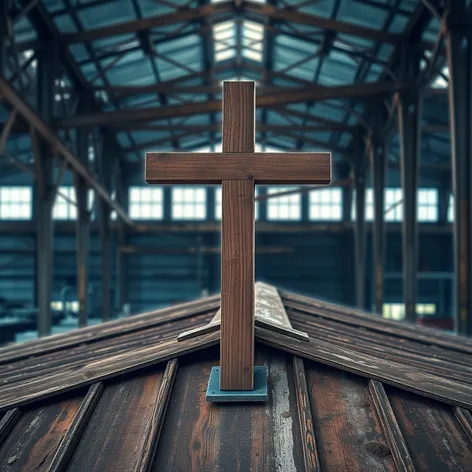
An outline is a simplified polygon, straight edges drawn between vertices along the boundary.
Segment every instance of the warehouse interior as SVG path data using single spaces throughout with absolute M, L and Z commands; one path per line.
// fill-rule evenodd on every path
M 466 336 L 472 335 L 472 163 L 472 2 L 468 0 L 221 0 L 1 0 L 0 29 L 0 344 L 22 342 L 189 301 L 220 292 L 221 187 L 217 186 L 148 186 L 143 178 L 146 151 L 216 152 L 221 150 L 221 93 L 223 80 L 256 81 L 256 152 L 331 151 L 334 170 L 329 188 L 256 186 L 256 279 L 295 293 L 361 309 L 390 319 L 432 327 Z

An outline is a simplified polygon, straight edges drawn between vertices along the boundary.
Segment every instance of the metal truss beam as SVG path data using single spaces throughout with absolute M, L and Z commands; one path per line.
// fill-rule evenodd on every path
M 471 132 L 472 122 L 472 13 L 466 11 L 465 0 L 456 0 L 450 3 L 451 8 L 444 22 L 449 70 L 449 98 L 452 165 L 452 180 L 454 196 L 454 251 L 455 273 L 456 312 L 456 329 L 459 335 L 472 335 L 472 183 L 472 136 Z
M 381 316 L 383 312 L 383 305 L 385 261 L 385 216 L 384 212 L 385 196 L 385 185 L 388 150 L 381 133 L 383 126 L 387 120 L 386 114 L 377 106 L 372 117 L 372 132 L 367 143 L 367 149 L 370 161 L 372 176 L 374 199 L 373 247 L 373 280 L 375 312 Z
M 62 118 L 55 123 L 57 127 L 65 128 L 87 126 L 106 126 L 129 121 L 150 121 L 178 117 L 219 112 L 221 108 L 221 100 L 214 100 L 205 102 L 189 103 L 160 107 L 133 109 L 123 109 L 102 113 L 78 114 L 74 116 Z M 258 95 L 256 99 L 256 106 L 260 108 L 271 107 L 279 107 L 295 103 L 306 102 L 336 98 L 355 98 L 377 95 L 383 95 L 410 88 L 411 84 L 400 82 L 387 82 L 381 83 L 377 82 L 345 86 L 325 87 L 313 87 L 309 89 L 293 89 L 285 90 L 269 95 Z
M 366 181 L 365 177 L 366 167 L 366 162 L 364 158 L 364 152 L 357 148 L 360 155 L 356 156 L 354 164 L 354 183 L 356 192 L 355 197 L 356 217 L 354 225 L 355 255 L 356 303 L 357 307 L 361 309 L 365 309 L 365 247 L 366 234 L 365 213 L 365 203 Z
M 262 4 L 244 0 L 240 2 L 227 1 L 200 6 L 196 8 L 185 8 L 177 12 L 141 19 L 104 27 L 92 29 L 82 32 L 62 34 L 60 38 L 61 43 L 70 45 L 85 42 L 94 41 L 114 36 L 128 34 L 171 25 L 199 21 L 211 16 L 221 15 L 223 19 L 237 15 L 268 18 L 285 22 L 289 22 L 355 36 L 375 41 L 397 44 L 404 42 L 404 37 L 400 34 L 389 33 L 366 27 L 293 10 L 278 8 L 269 4 Z M 31 41 L 18 46 L 22 49 L 35 49 L 42 46 L 45 42 L 37 41 Z
M 77 157 L 59 138 L 50 126 L 48 126 L 23 98 L 21 98 L 4 77 L 0 77 L 0 92 L 3 97 L 18 113 L 50 146 L 57 154 L 62 156 L 74 170 L 78 175 L 82 176 L 101 198 L 105 200 L 110 207 L 116 211 L 119 216 L 129 225 L 134 224 L 118 203 L 114 201 L 106 190 L 95 178 Z
M 398 126 L 400 142 L 400 155 L 403 197 L 403 208 L 404 214 L 402 226 L 403 236 L 403 290 L 405 305 L 405 319 L 412 323 L 416 321 L 417 282 L 418 260 L 417 194 L 418 187 L 419 165 L 421 153 L 421 130 L 422 108 L 422 97 L 421 90 L 399 93 L 397 97 L 398 117 Z M 409 77 L 415 77 L 419 72 L 419 54 L 408 54 L 405 58 L 405 74 Z

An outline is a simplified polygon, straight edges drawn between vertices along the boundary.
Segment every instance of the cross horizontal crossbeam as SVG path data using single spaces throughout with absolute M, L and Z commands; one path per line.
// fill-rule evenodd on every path
M 194 183 L 209 184 L 219 184 L 224 180 L 253 180 L 255 184 L 329 184 L 331 180 L 331 153 L 311 153 L 200 153 L 196 154 L 182 153 L 147 153 L 145 177 L 148 184 L 190 184 Z

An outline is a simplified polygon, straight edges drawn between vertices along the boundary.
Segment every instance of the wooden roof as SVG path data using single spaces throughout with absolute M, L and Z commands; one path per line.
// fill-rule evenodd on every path
M 208 323 L 218 313 L 219 297 L 209 298 L 15 346 L 0 349 L 0 471 L 116 471 L 264 470 L 277 471 L 306 470 L 360 471 L 371 470 L 470 470 L 472 451 L 472 341 L 390 321 L 351 309 L 279 291 L 281 301 L 293 328 L 309 334 L 309 342 L 256 326 L 256 364 L 269 367 L 269 401 L 264 404 L 208 404 L 204 398 L 211 367 L 218 364 L 219 332 L 212 332 L 177 343 L 177 334 Z M 274 300 L 267 298 L 265 308 Z

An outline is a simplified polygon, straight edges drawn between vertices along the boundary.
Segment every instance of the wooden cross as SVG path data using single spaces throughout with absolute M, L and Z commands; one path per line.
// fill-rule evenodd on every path
M 220 389 L 225 390 L 252 390 L 254 379 L 254 251 L 255 245 L 254 230 L 255 184 L 329 184 L 331 179 L 331 153 L 255 153 L 255 82 L 223 82 L 223 122 L 222 127 L 223 153 L 146 153 L 145 181 L 150 184 L 222 184 L 221 311 L 220 374 Z

